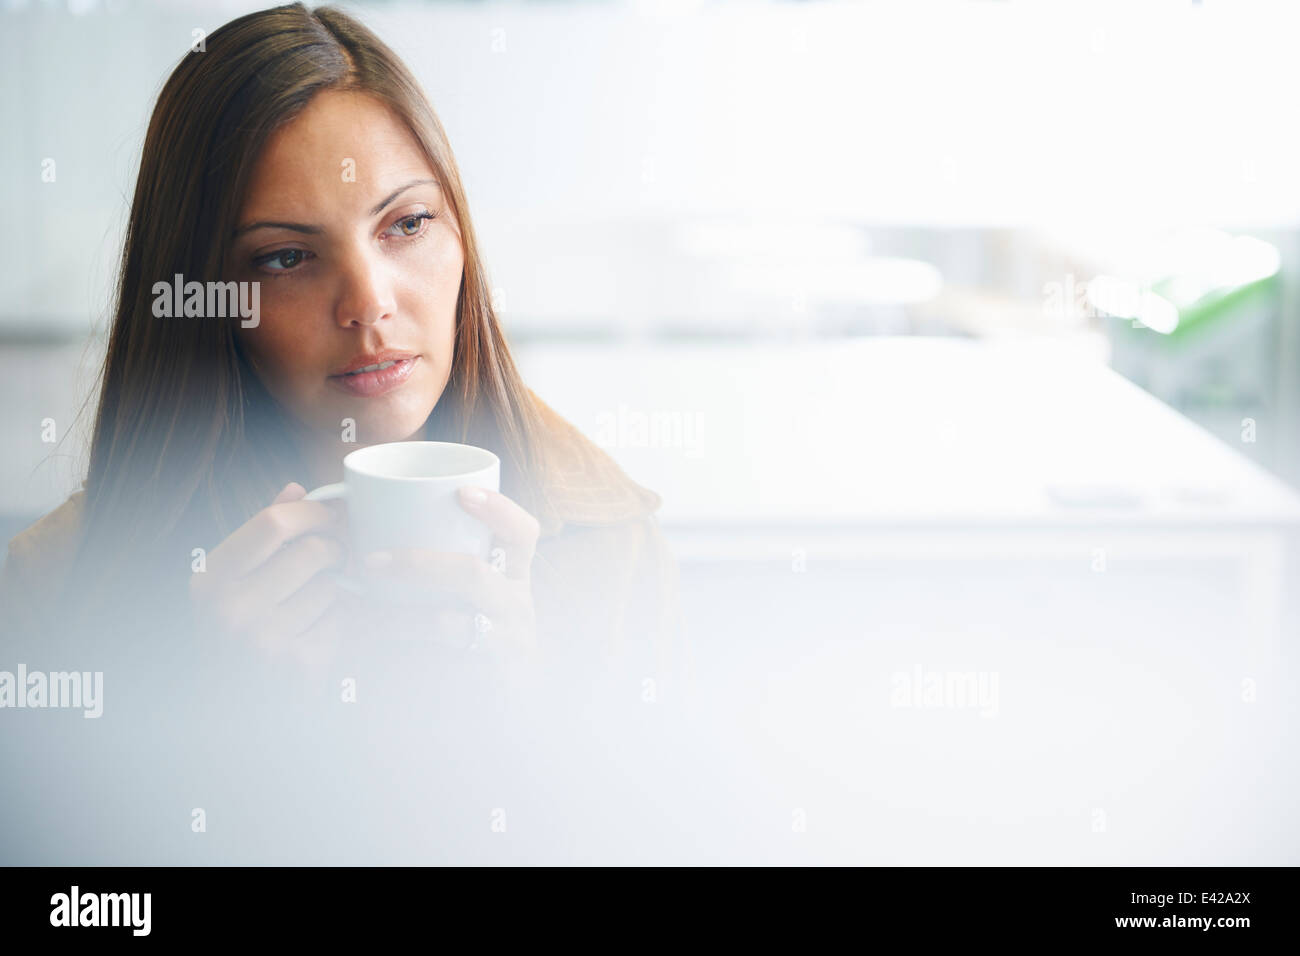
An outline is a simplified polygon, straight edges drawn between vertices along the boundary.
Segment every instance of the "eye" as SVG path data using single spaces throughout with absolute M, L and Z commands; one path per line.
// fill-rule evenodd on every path
M 308 258 L 310 254 L 306 250 L 294 249 L 283 249 L 255 258 L 254 265 L 267 268 L 274 272 L 282 272 L 289 271 L 295 268 Z M 279 265 L 275 265 L 278 261 Z
M 413 237 L 420 234 L 425 227 L 425 222 L 436 218 L 436 213 L 421 211 L 401 218 L 386 230 L 386 234 L 404 237 Z

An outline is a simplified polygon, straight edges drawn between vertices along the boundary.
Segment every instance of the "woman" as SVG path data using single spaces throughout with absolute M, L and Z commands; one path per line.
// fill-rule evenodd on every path
M 179 623 L 272 649 L 328 650 L 381 616 L 380 639 L 395 631 L 460 648 L 488 647 L 494 660 L 531 660 L 561 652 L 577 659 L 622 647 L 643 652 L 654 680 L 675 666 L 674 569 L 653 516 L 659 497 L 629 480 L 610 459 L 522 384 L 495 314 L 460 178 L 444 130 L 410 72 L 372 32 L 339 11 L 293 4 L 236 18 L 184 57 L 161 92 L 147 132 L 128 228 L 84 489 L 11 542 L 3 583 L 10 624 L 52 638 L 72 631 L 102 644 L 105 631 L 171 633 Z M 495 533 L 496 562 L 418 551 L 370 556 L 365 572 L 429 584 L 459 597 L 456 613 L 408 615 L 397 627 L 394 609 L 368 607 L 340 585 L 336 572 L 367 557 L 347 554 L 338 509 L 302 498 L 308 488 L 341 479 L 343 456 L 367 444 L 420 439 L 464 442 L 493 450 L 502 459 L 501 491 L 461 501 Z M 172 315 L 170 286 L 176 282 L 238 283 L 241 311 L 234 315 Z

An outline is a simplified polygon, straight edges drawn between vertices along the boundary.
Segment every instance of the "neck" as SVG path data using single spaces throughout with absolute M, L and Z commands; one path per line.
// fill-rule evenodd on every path
M 380 442 L 349 442 L 342 440 L 338 432 L 323 435 L 318 432 L 307 434 L 300 434 L 298 442 L 306 473 L 299 481 L 305 484 L 308 490 L 328 484 L 342 481 L 344 476 L 343 459 L 350 453 Z M 389 438 L 384 441 L 398 441 L 421 440 L 424 436 L 424 429 L 418 429 L 413 435 L 401 438 Z
M 316 442 L 303 442 L 302 459 L 306 467 L 307 474 L 300 480 L 309 491 L 323 485 L 341 481 L 343 477 L 343 459 L 346 455 L 361 446 L 334 441 L 326 443 Z

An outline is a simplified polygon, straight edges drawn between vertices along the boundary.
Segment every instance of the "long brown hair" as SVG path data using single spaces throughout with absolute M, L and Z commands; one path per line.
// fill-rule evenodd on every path
M 556 519 L 544 492 L 548 463 L 540 414 L 518 373 L 494 310 L 461 179 L 443 128 L 416 80 L 395 54 L 360 22 L 337 10 L 294 3 L 236 18 L 206 37 L 204 50 L 187 52 L 160 92 L 147 132 L 128 225 L 90 450 L 81 559 L 95 562 L 90 575 L 103 584 L 115 569 L 131 565 L 159 573 L 188 573 L 191 548 L 210 548 L 269 501 L 282 486 L 304 474 L 284 434 L 282 414 L 241 354 L 232 322 L 154 317 L 152 285 L 181 273 L 187 281 L 218 281 L 255 161 L 270 134 L 299 113 L 323 89 L 365 91 L 395 110 L 425 152 L 460 227 L 464 266 L 456 312 L 454 356 L 448 385 L 425 426 L 426 438 L 469 442 L 495 450 L 502 460 L 502 490 L 538 516 L 545 531 Z

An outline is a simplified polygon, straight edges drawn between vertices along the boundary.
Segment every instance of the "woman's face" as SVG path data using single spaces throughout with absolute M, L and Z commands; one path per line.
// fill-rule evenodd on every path
M 412 438 L 425 422 L 448 381 L 453 351 L 456 308 L 464 261 L 459 229 L 428 161 L 405 126 L 378 101 L 364 94 L 329 91 L 317 95 L 302 113 L 271 136 L 253 172 L 226 265 L 226 278 L 260 282 L 260 322 L 254 327 L 236 327 L 240 343 L 267 391 L 297 420 L 321 440 L 340 441 L 348 418 L 355 422 L 355 446 Z M 375 364 L 382 367 L 358 374 L 346 374 Z

